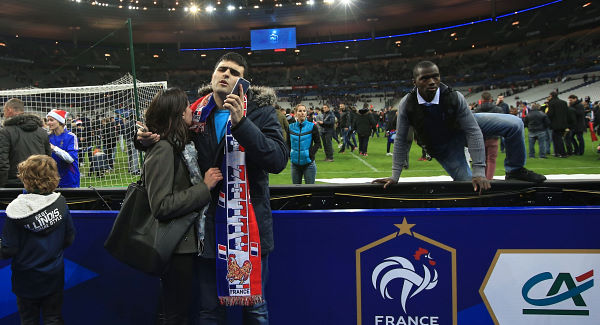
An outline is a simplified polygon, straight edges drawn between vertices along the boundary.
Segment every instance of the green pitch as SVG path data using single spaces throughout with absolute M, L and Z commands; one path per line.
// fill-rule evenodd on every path
M 352 154 L 348 148 L 344 154 L 338 154 L 337 143 L 333 140 L 334 152 L 334 162 L 324 162 L 325 157 L 322 148 L 316 154 L 317 170 L 317 179 L 338 178 L 376 178 L 391 176 L 392 156 L 386 156 L 386 146 L 387 140 L 382 133 L 380 138 L 374 137 L 369 140 L 368 157 L 360 156 L 356 150 Z M 584 156 L 572 156 L 568 158 L 557 158 L 551 155 L 546 159 L 527 159 L 526 167 L 542 174 L 600 174 L 600 156 L 596 151 L 599 142 L 591 142 L 589 133 L 584 133 L 586 147 Z M 88 176 L 89 165 L 86 158 L 81 168 L 81 187 L 125 187 L 131 182 L 136 180 L 140 177 L 127 173 L 127 155 L 117 147 L 114 170 L 106 172 L 103 177 Z M 414 144 L 411 149 L 409 160 L 409 169 L 403 171 L 402 177 L 415 177 L 447 175 L 436 160 L 428 161 L 416 161 L 421 155 L 421 148 Z M 291 176 L 289 162 L 288 167 L 279 174 L 270 174 L 270 184 L 275 185 L 291 184 Z M 506 155 L 499 152 L 495 176 L 504 176 L 503 162 Z M 536 155 L 539 150 L 536 144 Z
M 380 138 L 375 137 L 370 139 L 368 149 L 368 157 L 359 156 L 357 149 L 353 154 L 348 148 L 344 154 L 338 154 L 337 143 L 333 140 L 334 154 L 334 162 L 324 162 L 325 157 L 322 148 L 316 154 L 317 170 L 316 179 L 341 178 L 378 178 L 391 176 L 392 156 L 386 156 L 386 149 L 387 139 L 381 136 Z M 591 142 L 589 133 L 584 133 L 584 139 L 586 148 L 584 156 L 572 156 L 568 158 L 557 158 L 550 154 L 547 159 L 527 159 L 526 167 L 542 174 L 600 174 L 600 156 L 596 151 L 599 142 Z M 409 169 L 402 172 L 402 177 L 418 177 L 448 175 L 435 159 L 431 161 L 417 161 L 421 154 L 421 148 L 415 143 L 411 148 L 409 159 Z M 270 184 L 291 184 L 291 174 L 288 162 L 288 167 L 278 175 L 270 174 Z M 499 152 L 495 176 L 504 176 L 503 162 L 505 157 L 504 153 Z M 536 143 L 536 158 L 539 151 Z M 526 139 L 526 146 L 528 151 L 528 144 Z M 389 151 L 393 152 L 393 145 Z

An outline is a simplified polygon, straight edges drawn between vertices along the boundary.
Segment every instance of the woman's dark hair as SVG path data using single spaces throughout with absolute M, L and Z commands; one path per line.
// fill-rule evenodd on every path
M 159 91 L 154 97 L 150 105 L 145 114 L 145 123 L 150 131 L 160 135 L 162 139 L 165 139 L 172 143 L 177 150 L 182 151 L 189 138 L 188 132 L 189 129 L 183 118 L 184 111 L 188 106 L 188 99 L 186 93 L 179 88 L 174 87 Z

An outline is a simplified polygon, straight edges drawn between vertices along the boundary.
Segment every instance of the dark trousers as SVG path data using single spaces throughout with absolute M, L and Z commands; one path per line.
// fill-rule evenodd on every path
M 554 149 L 554 154 L 558 156 L 562 156 L 566 155 L 565 147 L 563 139 L 564 134 L 565 130 L 563 129 L 559 129 L 561 130 L 553 130 L 552 133 L 552 138 Z
M 190 304 L 192 293 L 192 287 L 194 271 L 195 254 L 173 254 L 168 270 L 160 279 L 159 301 L 158 305 L 157 324 L 162 325 L 187 325 L 190 314 Z
M 387 148 L 386 152 L 389 153 L 390 153 L 391 145 L 392 145 L 394 141 L 395 140 L 391 139 L 392 135 L 388 135 Z
M 17 297 L 17 305 L 22 325 L 39 325 L 40 319 L 40 311 L 43 320 L 43 324 L 48 325 L 50 324 L 55 325 L 55 324 L 60 325 L 64 324 L 61 311 L 62 310 L 63 292 L 61 289 L 60 291 L 45 297 L 33 299 Z
M 226 325 L 226 307 L 219 303 L 217 292 L 216 275 L 216 260 L 213 258 L 208 258 L 196 257 L 196 274 L 194 284 L 195 304 L 193 319 L 190 324 L 197 325 Z M 268 255 L 263 255 L 261 261 L 261 269 L 262 287 L 264 302 L 255 305 L 242 308 L 243 325 L 268 325 L 268 311 L 266 298 L 264 297 L 268 280 Z
M 575 148 L 575 152 L 578 151 L 577 144 L 578 143 L 574 143 L 574 138 L 573 140 L 574 132 L 573 130 L 569 130 L 566 134 L 564 138 L 565 142 L 566 152 L 568 155 L 573 155 L 574 153 L 574 146 Z
M 323 144 L 324 151 L 325 153 L 326 159 L 333 159 L 333 152 L 332 143 L 333 129 L 328 129 L 324 128 L 321 136 Z
M 568 154 L 583 155 L 584 153 L 584 145 L 583 132 L 577 132 L 573 130 L 570 130 L 567 135 L 565 139 Z
M 370 136 L 369 135 L 365 136 L 360 136 L 359 134 L 359 153 L 367 153 L 368 145 Z

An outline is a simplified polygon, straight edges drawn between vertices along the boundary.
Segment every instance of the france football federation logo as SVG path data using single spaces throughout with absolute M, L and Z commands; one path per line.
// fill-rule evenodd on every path
M 357 324 L 457 324 L 456 267 L 456 252 L 453 248 L 411 230 L 416 224 L 408 224 L 405 217 L 403 222 L 395 225 L 399 230 L 356 250 L 357 284 Z
M 372 281 L 373 287 L 379 291 L 383 299 L 395 299 L 389 294 L 388 285 L 392 280 L 402 280 L 401 301 L 402 310 L 406 313 L 406 303 L 408 299 L 415 296 L 424 290 L 430 290 L 436 287 L 438 280 L 438 275 L 435 269 L 431 272 L 429 268 L 424 264 L 422 264 L 423 270 L 423 276 L 416 272 L 415 267 L 411 261 L 403 257 L 397 256 L 393 256 L 387 258 L 375 268 L 372 274 Z M 419 260 L 423 252 L 427 253 L 425 257 L 430 258 L 427 250 L 420 247 L 414 256 Z

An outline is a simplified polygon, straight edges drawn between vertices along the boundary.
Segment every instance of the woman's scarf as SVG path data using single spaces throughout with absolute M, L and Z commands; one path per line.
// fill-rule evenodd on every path
M 231 118 L 227 123 L 225 135 L 221 141 L 225 141 L 221 169 L 223 179 L 215 214 L 215 221 L 217 292 L 221 305 L 252 305 L 263 302 L 261 278 L 261 252 L 259 232 L 253 207 L 250 199 L 249 186 L 244 149 L 231 134 Z M 211 112 L 216 106 L 211 93 L 200 99 L 191 106 L 194 111 L 194 126 L 203 132 Z M 246 98 L 244 98 L 244 117 L 246 113 Z
M 189 142 L 191 143 L 186 144 L 182 153 L 183 160 L 186 165 L 189 172 L 190 178 L 192 185 L 196 185 L 204 181 L 203 180 L 198 163 L 197 151 L 193 142 Z M 203 252 L 204 248 L 205 228 L 205 221 L 206 217 L 205 214 L 210 204 L 206 204 L 200 211 L 196 220 L 197 244 L 199 256 Z

